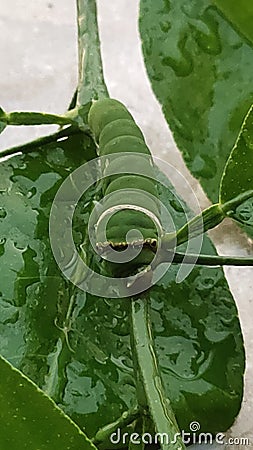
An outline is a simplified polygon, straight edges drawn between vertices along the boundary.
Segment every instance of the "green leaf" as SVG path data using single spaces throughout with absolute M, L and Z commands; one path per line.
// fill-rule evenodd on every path
M 211 0 L 194 0 L 187 2 L 180 0 L 163 1 L 141 0 L 140 7 L 140 30 L 146 67 L 154 91 L 162 106 L 165 117 L 169 124 L 179 148 L 189 169 L 195 177 L 199 179 L 209 198 L 216 203 L 218 199 L 218 190 L 223 169 L 239 132 L 243 119 L 253 101 L 252 73 L 253 69 L 253 49 L 234 29 L 226 18 L 221 16 Z M 237 2 L 239 8 L 242 4 Z
M 246 225 L 253 225 L 253 107 L 251 107 L 243 123 L 239 136 L 226 164 L 223 174 L 220 187 L 220 202 L 223 206 L 223 208 L 230 217 Z
M 193 418 L 200 423 L 202 432 L 216 432 L 230 427 L 239 411 L 242 397 L 242 389 L 244 366 L 244 355 L 242 337 L 235 304 L 230 292 L 222 269 L 205 267 L 195 267 L 189 276 L 180 284 L 176 284 L 177 265 L 172 265 L 161 281 L 151 291 L 151 302 L 154 339 L 159 363 L 166 391 L 181 429 L 189 430 L 189 425 Z M 174 189 L 170 187 L 169 189 L 160 188 L 160 200 L 168 209 L 172 216 L 177 229 L 181 227 L 184 215 L 180 209 Z M 205 235 L 201 252 L 207 254 L 215 254 L 215 250 L 209 239 Z
M 84 133 L 88 133 L 88 126 L 86 125 L 88 122 L 88 114 L 91 104 L 89 103 L 84 105 L 67 112 L 66 116 L 70 118 L 69 120 L 76 124 L 73 126 L 66 127 L 63 129 L 61 129 L 53 134 L 41 137 L 27 143 L 3 150 L 0 154 L 1 157 L 5 156 L 9 156 L 13 155 L 18 152 L 27 153 L 34 151 L 36 149 L 44 146 L 51 143 L 55 143 L 61 139 L 68 138 L 73 135 L 78 135 L 81 129 Z M 78 125 L 78 128 L 75 126 Z
M 6 127 L 6 124 L 5 123 L 0 121 L 0 134 L 3 132 Z
M 5 114 L 4 110 L 0 107 L 0 135 L 3 132 L 6 127 L 6 123 L 5 122 L 1 120 L 5 115 Z
M 51 204 L 57 189 L 65 178 L 86 159 L 94 157 L 94 146 L 89 137 L 81 133 L 70 137 L 67 141 L 56 142 L 30 153 L 11 158 L 0 165 L 0 198 L 1 206 L 0 231 L 1 235 L 0 254 L 1 286 L 0 307 L 0 331 L 1 353 L 37 384 L 91 437 L 101 428 L 110 422 L 117 421 L 124 412 L 136 406 L 136 393 L 130 342 L 130 318 L 129 299 L 111 299 L 98 298 L 77 289 L 64 279 L 53 258 L 48 235 L 48 223 Z M 214 432 L 226 429 L 232 424 L 240 408 L 244 365 L 243 345 L 236 307 L 221 269 L 195 268 L 189 277 L 181 284 L 176 283 L 177 265 L 173 265 L 160 283 L 151 290 L 151 317 L 154 328 L 154 339 L 166 392 L 181 428 L 187 430 L 192 419 L 200 421 L 202 431 Z M 82 243 L 86 235 L 86 228 L 94 196 L 100 193 L 91 189 L 81 200 L 76 210 L 73 227 L 73 235 L 76 243 Z M 176 228 L 180 228 L 185 222 L 182 206 L 176 199 L 173 189 L 169 187 L 160 190 L 160 199 L 165 204 L 174 220 Z M 205 240 L 203 253 L 212 254 L 214 250 L 209 241 Z M 93 269 L 98 271 L 102 262 L 94 260 Z M 110 441 L 105 449 L 116 448 Z M 59 223 L 59 232 L 63 229 Z
M 80 291 L 65 280 L 53 257 L 49 240 L 48 229 L 49 215 L 53 199 L 63 180 L 84 161 L 95 156 L 94 144 L 89 137 L 80 133 L 72 136 L 67 140 L 53 143 L 23 155 L 15 156 L 0 164 L 0 235 L 0 268 L 2 277 L 0 303 L 0 331 L 1 353 L 35 382 L 63 408 L 81 428 L 85 427 L 86 433 L 91 437 L 105 424 L 118 419 L 124 411 L 135 405 L 135 391 L 132 373 L 128 326 L 129 320 L 127 302 L 113 301 L 111 307 L 108 300 L 95 298 Z M 73 233 L 77 244 L 82 243 L 85 238 L 86 228 L 94 195 L 93 191 L 86 193 L 75 217 Z M 71 301 L 73 306 L 69 312 Z
M 100 51 L 100 44 L 97 20 L 96 0 L 77 0 L 78 24 L 78 37 L 79 59 L 79 80 L 77 92 L 77 105 L 83 105 L 92 100 L 108 96 L 107 88 L 104 81 L 102 63 Z
M 240 0 L 240 3 L 236 0 L 213 0 L 213 2 L 222 13 L 231 23 L 237 30 L 239 32 L 248 40 L 251 45 L 253 44 L 253 29 L 252 25 L 253 19 L 253 7 L 252 3 L 247 0 Z
M 4 358 L 0 357 L 0 376 L 1 380 L 0 393 L 0 418 L 2 424 L 0 438 L 0 446 L 4 449 L 20 450 L 22 448 L 29 450 L 33 450 L 38 448 L 41 450 L 77 450 L 84 449 L 91 450 L 96 448 L 70 418 L 63 413 L 48 396 L 47 396 L 33 383 L 19 371 L 9 364 Z
M 61 139 L 68 138 L 74 134 L 78 134 L 81 132 L 75 127 L 70 127 L 65 128 L 46 136 L 40 137 L 32 141 L 3 150 L 0 154 L 0 157 L 11 156 L 17 153 L 26 153 L 33 152 L 39 148 L 42 149 L 46 145 L 51 143 L 56 142 Z
M 66 283 L 53 258 L 48 235 L 48 220 L 52 201 L 61 183 L 67 175 L 84 161 L 95 156 L 94 141 L 80 132 L 64 141 L 54 143 L 31 153 L 11 158 L 0 165 L 0 230 L 1 234 L 0 253 L 0 264 L 2 275 L 0 305 L 1 352 L 5 356 L 57 401 L 61 401 L 65 382 L 65 368 L 72 358 L 67 338 L 70 325 L 66 320 L 70 300 L 73 295 L 77 303 L 73 309 L 75 314 L 86 300 L 83 295 L 73 292 L 73 288 Z M 75 238 L 84 239 L 79 231 Z M 84 210 L 83 216 L 87 222 L 87 212 Z

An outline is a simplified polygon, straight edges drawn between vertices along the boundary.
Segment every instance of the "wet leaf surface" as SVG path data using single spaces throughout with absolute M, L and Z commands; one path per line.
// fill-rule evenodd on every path
M 251 107 L 244 121 L 237 141 L 232 151 L 228 160 L 222 177 L 220 189 L 220 202 L 223 204 L 240 198 L 243 200 L 237 202 L 238 204 L 228 212 L 232 218 L 249 227 L 253 225 L 253 109 Z M 248 198 L 243 197 L 248 196 Z
M 253 14 L 253 7 L 252 3 L 247 0 L 240 0 L 240 2 L 228 0 L 213 0 L 213 2 L 217 7 L 219 11 L 223 14 L 225 18 L 229 20 L 234 27 L 235 27 L 237 31 L 243 35 L 243 37 L 247 39 L 252 46 L 253 42 L 253 30 L 252 26 Z
M 48 223 L 51 204 L 57 190 L 64 179 L 86 159 L 94 157 L 94 147 L 88 137 L 83 142 L 70 140 L 63 141 L 36 152 L 12 158 L 0 164 L 1 237 L 0 256 L 1 277 L 0 318 L 1 353 L 48 393 L 79 426 L 91 438 L 101 426 L 116 419 L 136 402 L 129 337 L 129 299 L 111 300 L 86 294 L 66 281 L 59 270 L 52 255 L 48 234 Z M 195 268 L 185 282 L 177 284 L 175 279 L 178 268 L 175 264 L 151 292 L 155 341 L 167 394 L 170 398 L 180 426 L 187 430 L 190 422 L 197 419 L 200 423 L 202 431 L 214 432 L 226 429 L 230 426 L 239 410 L 242 393 L 242 378 L 244 367 L 244 356 L 242 338 L 235 305 L 221 269 Z M 78 205 L 73 233 L 77 243 L 83 242 L 87 223 L 94 198 L 94 188 L 85 197 L 85 204 Z M 161 189 L 160 198 L 169 210 L 177 227 L 183 225 L 185 217 L 172 189 Z M 204 253 L 215 252 L 207 239 L 203 249 Z M 59 234 L 63 225 L 59 224 Z
M 1 356 L 0 361 L 1 387 L 0 390 L 0 398 L 1 410 L 0 415 L 2 423 L 0 441 L 1 448 L 6 448 L 10 447 L 13 450 L 24 448 L 31 450 L 38 448 L 46 450 L 64 450 L 95 449 L 95 447 L 69 418 L 33 383 L 4 359 Z
M 178 0 L 163 1 L 141 0 L 140 29 L 146 66 L 153 89 L 162 106 L 164 114 L 186 163 L 193 175 L 198 178 L 211 201 L 218 202 L 218 189 L 223 169 L 237 137 L 244 118 L 253 100 L 252 72 L 253 68 L 253 50 L 248 41 L 243 38 L 216 8 L 211 0 L 192 1 Z M 235 2 L 230 11 L 240 7 Z

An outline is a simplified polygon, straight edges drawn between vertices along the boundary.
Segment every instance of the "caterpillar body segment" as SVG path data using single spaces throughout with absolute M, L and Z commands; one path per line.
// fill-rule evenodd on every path
M 102 146 L 99 146 L 99 156 L 108 155 L 106 154 L 123 153 L 129 152 L 134 153 L 141 153 L 145 154 L 150 155 L 150 151 L 143 140 L 135 136 L 131 136 L 125 135 L 127 136 L 122 136 L 114 138 Z
M 133 120 L 131 115 L 125 106 L 116 100 L 110 99 L 104 99 L 93 103 L 90 109 L 88 118 L 88 122 L 97 142 L 99 142 L 99 137 L 101 133 L 105 126 L 115 120 L 124 119 L 128 119 Z
M 124 176 L 128 175 L 132 177 L 137 176 L 138 178 L 137 183 L 134 184 L 135 187 L 139 188 L 140 184 L 139 185 L 138 181 L 144 180 L 148 181 L 149 179 L 155 187 L 155 192 L 157 191 L 155 183 L 152 179 L 154 176 L 154 168 L 151 164 L 151 159 L 149 155 L 145 155 L 138 153 L 123 153 L 118 158 L 117 154 L 110 154 L 110 157 L 102 163 L 103 173 L 106 177 L 103 183 L 103 191 L 104 195 L 109 186 L 115 179 L 119 179 Z M 123 188 L 130 185 L 126 184 Z
M 108 194 L 123 189 L 127 186 L 130 188 L 135 189 L 137 184 L 138 184 L 138 189 L 143 190 L 144 190 L 154 196 L 156 196 L 156 188 L 152 182 L 148 179 L 144 179 L 144 177 L 142 177 L 132 174 L 134 175 L 123 175 L 114 179 L 111 179 L 110 183 L 106 188 L 105 193 Z
M 102 189 L 104 197 L 103 207 L 96 226 L 96 237 L 97 247 L 103 255 L 111 250 L 124 253 L 128 248 L 128 253 L 132 251 L 134 257 L 124 264 L 110 263 L 112 272 L 116 274 L 131 273 L 146 265 L 150 265 L 157 247 L 158 234 L 160 230 L 160 212 L 155 171 L 151 155 L 141 131 L 125 106 L 117 100 L 111 99 L 101 99 L 92 104 L 88 118 L 89 125 L 98 145 L 98 153 L 102 158 L 102 170 L 103 174 Z
M 134 136 L 143 140 L 144 140 L 143 134 L 139 128 L 136 124 L 132 119 L 117 119 L 112 122 L 108 123 L 103 129 L 99 137 L 100 147 L 104 147 L 106 143 L 116 138 L 123 136 Z

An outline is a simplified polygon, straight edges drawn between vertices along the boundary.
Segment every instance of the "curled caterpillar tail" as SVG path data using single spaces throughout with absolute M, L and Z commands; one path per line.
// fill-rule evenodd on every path
M 101 166 L 103 178 L 102 187 L 104 198 L 103 205 L 99 212 L 96 228 L 96 240 L 98 250 L 104 255 L 115 254 L 107 259 L 111 261 L 111 269 L 113 273 L 119 275 L 131 273 L 152 262 L 157 245 L 158 235 L 160 231 L 160 212 L 155 171 L 151 155 L 141 131 L 135 122 L 132 116 L 124 105 L 115 99 L 103 99 L 93 103 L 88 116 L 89 125 L 98 145 L 98 153 L 101 158 Z

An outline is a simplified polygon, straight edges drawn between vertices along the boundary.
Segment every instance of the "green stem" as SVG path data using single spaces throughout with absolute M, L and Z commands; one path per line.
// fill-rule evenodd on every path
M 217 226 L 223 221 L 225 217 L 229 217 L 232 216 L 237 207 L 245 201 L 252 197 L 253 197 L 253 189 L 243 193 L 231 200 L 222 204 L 220 203 L 214 204 L 209 207 L 196 216 L 175 233 L 166 233 L 163 237 L 163 246 L 165 250 L 170 250 L 170 248 L 176 244 L 178 246 L 196 237 Z
M 181 228 L 177 232 L 173 237 L 174 243 L 176 238 L 177 247 L 178 246 L 204 233 L 210 229 L 215 227 L 222 222 L 225 217 L 225 214 L 222 210 L 219 204 L 214 204 L 206 209 L 196 216 Z M 168 244 L 167 246 L 169 249 L 170 245 L 172 236 L 170 232 L 164 236 L 164 244 Z
M 75 120 L 74 120 L 69 116 L 64 116 L 47 113 L 41 112 L 13 112 L 7 113 L 5 112 L 1 117 L 1 121 L 7 124 L 7 125 L 22 126 L 53 124 L 63 126 L 65 125 L 76 124 Z
M 92 442 L 96 445 L 108 440 L 112 434 L 113 433 L 115 433 L 117 429 L 122 429 L 136 420 L 140 415 L 139 407 L 138 409 L 137 407 L 133 409 L 125 412 L 124 412 L 119 419 L 105 426 L 98 431 L 95 436 L 92 440 Z
M 174 256 L 172 252 L 167 251 L 162 253 L 161 262 L 171 261 L 173 263 L 194 264 L 198 265 L 213 266 L 227 266 L 225 265 L 234 266 L 253 266 L 253 258 L 249 258 L 233 256 L 226 257 L 228 256 L 206 255 L 187 254 L 175 252 Z
M 96 2 L 95 0 L 77 0 L 78 26 L 78 37 L 79 59 L 79 79 L 77 97 L 77 105 L 83 105 L 94 99 L 105 97 L 108 97 L 108 91 L 104 81 L 102 63 L 100 49 L 100 43 L 97 19 Z
M 157 362 L 151 330 L 152 326 L 150 318 L 150 306 L 149 293 L 140 298 L 131 300 L 131 342 L 135 371 L 137 396 L 140 407 L 148 412 L 152 418 L 155 428 L 156 433 L 164 433 L 168 438 L 168 443 L 161 438 L 160 443 L 162 450 L 176 450 L 185 449 L 181 436 L 170 402 L 166 397 Z
M 55 142 L 57 142 L 59 139 L 66 138 L 72 135 L 77 134 L 80 132 L 77 128 L 71 126 L 69 127 L 64 129 L 50 135 L 38 138 L 34 140 L 24 144 L 12 147 L 0 152 L 0 158 L 13 155 L 17 153 L 27 153 L 32 152 L 36 149 L 45 145 Z
M 249 190 L 237 196 L 231 200 L 226 202 L 223 204 L 221 204 L 221 208 L 226 215 L 229 216 L 235 211 L 238 206 L 250 198 L 253 197 L 253 190 Z
M 134 440 L 130 440 L 128 444 L 128 450 L 145 450 L 146 445 L 144 443 L 142 438 L 144 434 L 148 428 L 148 426 L 146 422 L 147 417 L 143 415 L 136 420 L 134 429 L 134 433 L 138 434 L 134 436 L 138 438 Z

